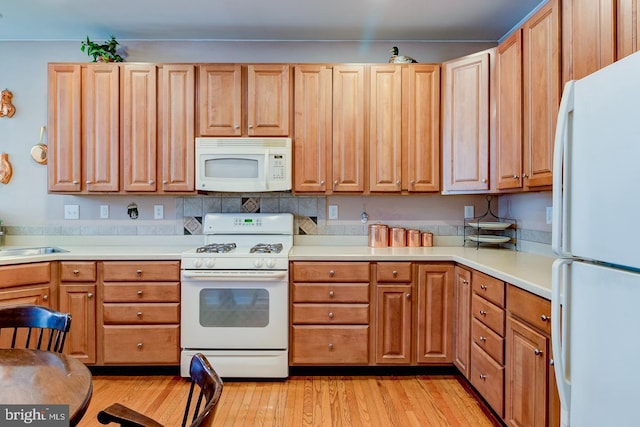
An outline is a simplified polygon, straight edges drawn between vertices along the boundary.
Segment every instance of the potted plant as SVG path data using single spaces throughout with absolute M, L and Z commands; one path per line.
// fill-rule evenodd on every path
M 91 41 L 87 35 L 86 41 L 81 41 L 81 51 L 86 53 L 93 58 L 93 62 L 123 62 L 123 57 L 116 52 L 118 43 L 112 34 L 111 39 L 102 44 Z

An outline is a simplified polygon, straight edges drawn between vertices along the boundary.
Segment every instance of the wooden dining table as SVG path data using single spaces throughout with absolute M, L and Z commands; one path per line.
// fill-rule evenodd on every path
M 67 355 L 48 351 L 27 349 L 0 349 L 0 404 L 69 405 L 69 420 L 71 425 L 76 425 L 85 413 L 92 395 L 92 375 L 88 368 L 77 359 Z

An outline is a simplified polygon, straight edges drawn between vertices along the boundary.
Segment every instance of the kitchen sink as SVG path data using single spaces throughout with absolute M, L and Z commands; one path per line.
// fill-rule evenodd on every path
M 68 251 L 60 248 L 47 246 L 45 247 L 17 248 L 7 249 L 0 249 L 0 257 L 8 257 L 29 256 L 50 254 L 68 252 Z

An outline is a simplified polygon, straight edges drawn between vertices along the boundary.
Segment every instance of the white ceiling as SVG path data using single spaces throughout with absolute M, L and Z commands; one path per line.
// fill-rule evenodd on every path
M 108 0 L 1 0 L 0 5 L 0 41 L 15 40 L 81 40 L 88 36 L 94 41 L 106 40 L 111 33 L 119 40 L 302 40 L 439 41 L 496 41 L 516 25 L 531 11 L 547 0 Z

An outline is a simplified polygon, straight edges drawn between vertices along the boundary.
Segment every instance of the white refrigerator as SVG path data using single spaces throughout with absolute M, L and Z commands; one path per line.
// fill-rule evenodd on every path
M 636 53 L 580 80 L 568 82 L 563 93 L 556 131 L 554 162 L 552 248 L 558 257 L 553 266 L 552 297 L 552 338 L 554 365 L 562 407 L 561 418 L 562 425 L 576 427 L 640 427 L 640 53 Z

